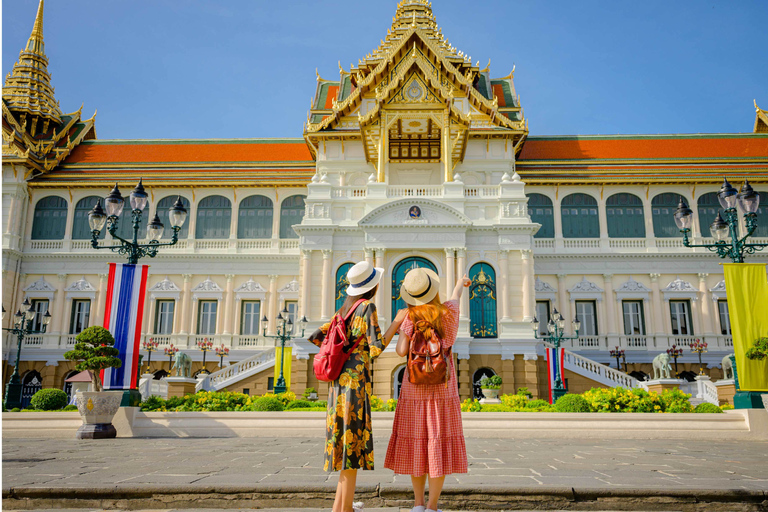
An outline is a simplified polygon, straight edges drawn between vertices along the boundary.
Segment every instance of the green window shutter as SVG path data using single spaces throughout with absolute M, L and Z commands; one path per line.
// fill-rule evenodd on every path
M 173 233 L 169 218 L 169 211 L 179 197 L 177 194 L 173 196 L 168 196 L 159 201 L 156 208 L 156 212 L 164 226 L 162 240 L 170 240 Z M 187 219 L 182 226 L 179 232 L 179 239 L 187 239 L 188 235 L 191 213 L 190 201 L 186 198 L 182 196 L 181 201 L 183 205 L 187 210 L 188 214 Z
M 528 194 L 528 211 L 532 221 L 533 222 L 541 224 L 541 228 L 534 236 L 534 238 L 554 238 L 554 211 L 552 202 L 550 198 L 543 194 Z
M 497 338 L 497 297 L 495 271 L 488 263 L 477 263 L 470 268 L 469 277 L 472 282 L 468 290 L 470 306 L 470 334 L 476 338 Z
M 435 265 L 425 258 L 417 257 L 407 257 L 399 262 L 394 268 L 392 274 L 392 313 L 393 317 L 400 309 L 407 307 L 406 303 L 400 298 L 400 289 L 405 276 L 410 269 L 419 268 L 427 268 L 437 272 Z
M 654 236 L 658 238 L 672 238 L 681 236 L 679 229 L 676 225 L 674 219 L 674 213 L 682 196 L 675 193 L 663 193 L 654 197 L 651 202 Z M 690 203 L 686 200 L 686 204 Z
M 118 220 L 118 225 L 116 233 L 119 237 L 129 240 L 132 240 L 134 235 L 133 214 L 130 208 L 130 202 L 128 198 L 126 198 L 123 210 Z M 149 205 L 141 212 L 141 216 L 137 235 L 137 239 L 141 240 L 146 238 L 149 212 Z
M 79 201 L 76 205 L 74 216 L 72 236 L 72 240 L 90 240 L 92 237 L 88 216 L 89 212 L 100 199 L 104 207 L 103 198 L 96 196 L 89 196 Z M 99 238 L 103 239 L 107 231 L 106 226 L 100 233 Z
M 768 192 L 758 192 L 760 199 L 757 215 L 757 220 L 758 224 L 752 236 L 757 237 L 768 237 Z
M 224 239 L 229 238 L 230 227 L 231 223 L 231 203 L 227 198 L 220 196 L 210 196 L 203 199 L 198 206 L 197 213 L 196 239 Z
M 280 238 L 299 238 L 291 226 L 301 223 L 305 212 L 305 196 L 301 195 L 296 195 L 285 199 L 281 204 L 280 233 Z
M 65 235 L 68 206 L 68 202 L 63 198 L 56 196 L 47 196 L 36 203 L 34 214 L 31 239 L 36 240 L 59 240 L 63 239 Z
M 566 196 L 561 203 L 561 212 L 563 235 L 564 238 L 599 238 L 600 234 L 599 226 L 598 207 L 596 199 L 588 195 L 580 193 L 576 193 Z
M 346 289 L 349 285 L 347 277 L 347 273 L 354 264 L 352 263 L 343 263 L 337 270 L 336 275 L 335 298 L 335 307 L 337 312 L 340 309 L 347 297 Z
M 641 199 L 633 194 L 623 193 L 619 193 L 609 197 L 606 202 L 606 212 L 608 236 L 611 238 L 645 238 L 645 224 L 643 204 Z
M 239 239 L 256 239 L 271 238 L 272 234 L 273 206 L 272 200 L 264 196 L 256 195 L 245 198 L 240 204 L 238 215 L 238 226 L 237 230 Z
M 701 237 L 711 237 L 709 226 L 715 219 L 718 213 L 722 213 L 723 211 L 718 200 L 716 191 L 701 195 L 697 202 L 698 216 L 699 218 Z

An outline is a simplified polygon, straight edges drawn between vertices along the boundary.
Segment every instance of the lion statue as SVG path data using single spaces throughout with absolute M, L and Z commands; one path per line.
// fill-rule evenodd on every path
M 172 370 L 176 369 L 176 376 L 180 377 L 191 378 L 191 370 L 192 362 L 190 356 L 180 351 L 175 354 L 174 360 L 174 364 Z
M 670 363 L 670 356 L 665 352 L 659 354 L 653 359 L 652 363 L 654 375 L 654 380 L 662 378 L 668 379 L 672 378 L 671 375 L 672 369 Z
M 731 354 L 724 356 L 721 362 L 723 374 L 723 379 L 734 379 L 734 375 L 732 363 L 731 358 L 730 360 Z

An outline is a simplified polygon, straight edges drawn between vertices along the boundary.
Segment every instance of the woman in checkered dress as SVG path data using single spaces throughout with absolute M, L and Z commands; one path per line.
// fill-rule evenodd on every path
M 420 385 L 410 383 L 406 368 L 395 414 L 393 432 L 389 443 L 384 465 L 398 474 L 411 474 L 415 497 L 414 512 L 437 511 L 437 504 L 446 474 L 467 473 L 468 465 L 461 419 L 460 401 L 454 361 L 451 356 L 447 369 L 449 376 L 447 384 Z M 398 356 L 408 355 L 415 324 L 425 322 L 437 332 L 441 340 L 444 351 L 452 347 L 457 335 L 459 319 L 459 301 L 464 287 L 470 284 L 466 275 L 456 285 L 449 301 L 441 303 L 438 295 L 439 281 L 438 275 L 428 269 L 418 268 L 407 272 L 401 290 L 401 296 L 408 305 L 408 313 L 401 326 L 397 349 Z M 425 485 L 429 477 L 429 501 L 425 508 Z

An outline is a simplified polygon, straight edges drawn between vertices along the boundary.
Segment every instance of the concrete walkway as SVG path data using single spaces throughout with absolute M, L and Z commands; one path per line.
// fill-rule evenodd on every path
M 330 507 L 338 475 L 323 473 L 322 440 L 313 438 L 144 439 L 134 438 L 94 441 L 51 439 L 3 439 L 3 509 L 84 508 L 88 509 L 187 508 L 253 508 Z M 467 439 L 470 473 L 446 477 L 444 510 L 515 509 L 611 510 L 643 510 L 726 511 L 768 510 L 768 441 L 628 440 L 587 441 L 544 439 Z M 378 437 L 375 444 L 377 470 L 358 473 L 358 496 L 372 508 L 378 507 L 410 507 L 410 479 L 382 468 L 387 439 Z M 658 509 L 662 503 L 675 506 Z

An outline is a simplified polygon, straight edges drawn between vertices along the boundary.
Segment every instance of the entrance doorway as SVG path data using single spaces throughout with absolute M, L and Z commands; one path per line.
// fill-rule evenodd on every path
M 491 377 L 497 374 L 493 369 L 489 368 L 481 368 L 474 372 L 472 381 L 473 383 L 473 399 L 482 399 L 483 397 L 480 384 L 483 378 L 487 377 Z
M 403 365 L 396 369 L 394 373 L 395 377 L 393 385 L 394 386 L 393 393 L 393 398 L 399 399 L 399 395 L 402 388 L 403 381 L 406 368 L 406 365 Z

